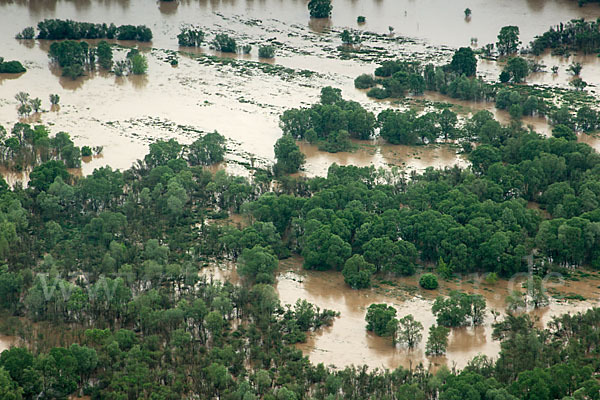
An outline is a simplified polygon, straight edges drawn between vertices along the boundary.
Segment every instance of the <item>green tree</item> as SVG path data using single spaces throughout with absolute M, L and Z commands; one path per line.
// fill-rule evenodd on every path
M 239 274 L 257 283 L 274 283 L 274 272 L 276 271 L 278 264 L 277 258 L 273 255 L 271 249 L 257 245 L 252 248 L 243 250 L 239 261 L 238 268 Z
M 409 314 L 409 315 L 399 319 L 396 331 L 395 340 L 397 342 L 405 344 L 407 347 L 412 348 L 416 346 L 420 342 L 422 338 L 423 325 L 418 321 L 414 319 L 413 315 Z
M 96 50 L 96 54 L 98 58 L 98 62 L 101 68 L 108 70 L 112 69 L 113 59 L 113 54 L 111 46 L 105 41 L 103 40 L 98 43 Z
M 187 160 L 192 166 L 199 165 L 211 165 L 223 161 L 226 150 L 225 143 L 226 145 L 226 140 L 224 136 L 215 131 L 211 133 L 208 133 L 196 140 L 186 148 Z
M 511 80 L 516 83 L 520 83 L 528 76 L 529 72 L 529 67 L 527 62 L 524 58 L 520 57 L 511 57 L 508 61 L 504 69 L 509 75 Z
M 279 139 L 278 139 L 274 146 L 275 157 L 277 161 L 274 167 L 275 173 L 293 173 L 298 171 L 305 161 L 305 156 L 300 150 L 294 139 L 291 135 L 284 135 Z
M 359 289 L 371 287 L 371 277 L 376 268 L 373 265 L 365 261 L 362 255 L 355 254 L 346 261 L 342 273 L 345 282 L 353 289 Z
M 437 278 L 434 274 L 428 273 L 426 273 L 420 276 L 419 283 L 421 287 L 428 290 L 432 290 L 437 289 L 438 285 L 438 281 Z
M 453 54 L 452 60 L 450 64 L 450 68 L 455 72 L 459 74 L 463 74 L 467 76 L 475 76 L 477 68 L 477 60 L 475 54 L 470 47 L 461 47 Z
M 396 318 L 396 311 L 394 307 L 383 304 L 371 304 L 368 308 L 365 318 L 367 325 L 367 330 L 372 331 L 379 336 L 390 336 L 394 334 L 398 322 Z
M 516 53 L 521 42 L 519 40 L 519 28 L 516 26 L 503 26 L 498 35 L 498 41 L 496 42 L 496 46 L 500 55 L 508 55 Z
M 332 9 L 331 0 L 310 0 L 308 4 L 308 8 L 310 13 L 310 18 L 330 18 Z
M 426 355 L 431 356 L 436 356 L 443 355 L 446 351 L 448 343 L 448 336 L 450 331 L 447 327 L 432 325 L 429 330 L 429 334 L 428 339 L 426 345 Z

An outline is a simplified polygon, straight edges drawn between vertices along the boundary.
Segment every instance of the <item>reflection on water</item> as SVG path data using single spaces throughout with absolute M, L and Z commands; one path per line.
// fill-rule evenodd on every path
M 484 325 L 477 327 L 464 327 L 452 329 L 446 356 L 439 358 L 424 357 L 428 328 L 436 322 L 431 310 L 432 302 L 435 296 L 455 289 L 483 295 L 486 299 L 489 308 L 502 313 L 505 308 L 505 299 L 511 289 L 521 286 L 520 282 L 500 281 L 492 286 L 484 285 L 481 277 L 463 277 L 462 284 L 442 282 L 439 291 L 429 292 L 419 289 L 416 277 L 393 279 L 397 286 L 358 291 L 350 289 L 343 281 L 342 275 L 338 272 L 324 272 L 302 271 L 299 258 L 280 262 L 280 274 L 277 280 L 277 289 L 283 303 L 292 304 L 298 299 L 305 299 L 321 307 L 340 311 L 341 315 L 332 326 L 309 336 L 308 342 L 299 346 L 313 362 L 334 363 L 339 367 L 352 364 L 366 364 L 372 367 L 394 368 L 400 365 L 406 367 L 413 366 L 420 362 L 462 367 L 478 353 L 493 357 L 497 356 L 501 345 L 491 338 L 494 316 L 488 312 Z M 398 318 L 411 314 L 424 325 L 423 341 L 413 350 L 392 346 L 390 338 L 381 338 L 366 331 L 364 319 L 368 306 L 373 303 L 386 303 L 396 308 Z M 588 301 L 569 303 L 560 303 L 553 300 L 551 306 L 532 311 L 532 316 L 539 318 L 538 327 L 547 324 L 553 316 L 569 312 L 583 311 L 596 304 L 600 293 L 595 282 L 570 281 L 559 284 L 548 283 L 547 288 L 554 288 L 566 293 L 581 293 Z M 409 295 L 398 287 L 411 289 L 416 295 Z

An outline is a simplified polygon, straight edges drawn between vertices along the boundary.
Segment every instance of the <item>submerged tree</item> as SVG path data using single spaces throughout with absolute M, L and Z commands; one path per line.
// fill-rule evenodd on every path
M 331 14 L 332 9 L 331 0 L 310 0 L 308 4 L 308 8 L 310 13 L 311 18 L 329 18 Z

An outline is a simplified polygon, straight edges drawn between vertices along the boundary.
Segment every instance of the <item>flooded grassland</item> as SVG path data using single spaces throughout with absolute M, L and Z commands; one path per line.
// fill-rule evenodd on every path
M 68 131 L 78 145 L 104 146 L 103 156 L 83 161 L 83 175 L 102 165 L 124 169 L 146 154 L 148 144 L 155 140 L 173 138 L 188 144 L 202 133 L 217 130 L 228 138 L 228 170 L 236 172 L 236 163 L 252 160 L 265 166 L 273 162 L 273 145 L 280 136 L 279 115 L 287 108 L 307 106 L 317 101 L 320 88 L 329 85 L 341 88 L 345 98 L 358 101 L 372 112 L 403 105 L 388 101 L 373 101 L 353 87 L 354 78 L 363 73 L 372 73 L 378 60 L 405 57 L 438 64 L 447 62 L 455 47 L 468 45 L 476 37 L 480 46 L 494 41 L 501 26 L 512 24 L 521 27 L 521 39 L 525 44 L 552 25 L 575 17 L 598 18 L 600 9 L 596 4 L 579 8 L 574 0 L 530 0 L 519 2 L 507 0 L 445 1 L 334 0 L 334 13 L 329 21 L 309 21 L 305 1 L 297 0 L 247 0 L 151 2 L 141 0 L 105 1 L 0 1 L 1 56 L 22 61 L 29 71 L 19 77 L 0 75 L 0 124 L 10 126 L 17 121 L 15 94 L 22 90 L 42 99 L 46 111 L 29 119 L 50 125 L 52 132 Z M 290 304 L 301 298 L 342 313 L 330 328 L 310 336 L 308 342 L 299 347 L 314 361 L 341 366 L 356 364 L 391 368 L 423 362 L 463 366 L 477 353 L 496 356 L 500 345 L 491 338 L 492 313 L 488 313 L 483 326 L 452 329 L 446 357 L 431 359 L 424 356 L 424 340 L 414 351 L 392 346 L 390 339 L 374 336 L 365 330 L 366 307 L 379 301 L 395 306 L 399 317 L 412 313 L 428 329 L 435 321 L 430 309 L 434 296 L 458 287 L 456 282 L 443 282 L 440 291 L 426 292 L 419 289 L 415 278 L 393 280 L 369 290 L 355 291 L 346 286 L 340 273 L 304 271 L 298 258 L 282 261 L 276 286 L 283 303 Z M 49 41 L 14 41 L 15 32 L 32 25 L 45 18 L 68 18 L 81 21 L 148 25 L 154 32 L 153 42 L 140 48 L 148 56 L 149 68 L 146 76 L 119 77 L 97 70 L 75 81 L 62 77 L 60 71 L 48 62 Z M 325 175 L 331 163 L 382 167 L 393 165 L 415 170 L 466 163 L 453 146 L 441 144 L 417 147 L 393 146 L 375 140 L 358 142 L 354 152 L 333 154 L 318 151 L 315 146 L 301 142 L 301 149 L 307 156 L 305 171 L 308 176 Z M 181 23 L 203 26 L 209 37 L 220 31 L 231 34 L 242 44 L 253 44 L 251 55 L 230 57 L 205 47 L 200 49 L 178 48 L 176 38 Z M 542 325 L 554 315 L 582 310 L 596 304 L 598 280 L 596 276 L 585 280 L 563 282 L 557 292 L 582 294 L 587 300 L 572 302 L 552 300 L 550 306 L 534 312 Z M 338 34 L 345 26 L 375 33 L 365 36 L 364 47 L 373 50 L 365 56 L 340 59 Z M 502 313 L 511 282 L 502 281 L 491 287 L 474 281 L 462 284 L 460 290 L 484 294 L 489 308 Z M 541 73 L 529 77 L 530 82 L 566 88 L 569 77 L 565 67 L 573 60 L 544 56 L 540 59 L 546 66 L 560 65 L 559 74 Z M 489 103 L 461 102 L 428 92 L 423 98 L 432 102 L 453 102 L 468 114 L 484 108 L 494 112 L 499 121 L 508 122 L 509 116 Z M 257 46 L 268 41 L 277 44 L 277 55 L 273 63 L 258 63 Z M 598 59 L 581 58 L 585 65 L 581 76 L 590 83 L 598 81 L 600 70 Z M 202 270 L 216 278 L 239 282 L 233 264 Z M 480 62 L 482 76 L 495 80 L 500 70 L 496 62 Z M 542 133 L 550 133 L 546 120 L 530 118 L 523 121 Z M 61 96 L 61 108 L 50 110 L 47 97 L 55 92 Z M 115 49 L 115 59 L 124 59 L 127 49 Z M 366 15 L 366 25 L 356 26 L 356 16 Z M 463 11 L 468 6 L 474 11 L 472 17 L 465 21 Z M 599 149 L 599 141 L 587 136 L 582 139 Z M 173 68 L 166 60 L 175 54 L 179 65 Z M 6 174 L 11 184 L 26 177 Z M 385 36 L 389 26 L 394 27 L 394 37 Z

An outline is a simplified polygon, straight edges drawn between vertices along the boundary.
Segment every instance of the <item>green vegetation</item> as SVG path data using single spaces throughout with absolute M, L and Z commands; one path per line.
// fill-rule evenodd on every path
M 345 281 L 352 289 L 358 289 L 369 288 L 371 285 L 371 278 L 375 270 L 375 266 L 367 262 L 362 255 L 355 254 L 346 261 L 342 272 Z
M 264 45 L 259 47 L 259 49 L 258 53 L 260 58 L 270 59 L 275 57 L 275 47 L 271 45 Z
M 305 162 L 305 156 L 300 150 L 292 136 L 285 133 L 280 139 L 278 139 L 274 146 L 275 157 L 277 161 L 273 169 L 275 174 L 277 175 L 281 173 L 293 173 L 298 171 Z
M 439 356 L 444 354 L 448 345 L 448 337 L 450 330 L 445 327 L 432 325 L 429 330 L 429 334 L 428 339 L 426 345 L 426 354 L 429 356 Z
M 137 26 L 127 25 L 123 25 L 118 27 L 113 24 L 98 24 L 57 19 L 46 19 L 39 22 L 37 26 L 39 32 L 37 36 L 38 39 L 59 40 L 67 39 L 71 40 L 92 39 L 105 39 L 134 40 L 144 42 L 148 42 L 152 40 L 152 31 L 144 25 Z
M 438 288 L 438 282 L 437 278 L 434 274 L 430 273 L 423 273 L 419 279 L 419 285 L 423 288 L 429 290 L 434 290 Z
M 362 24 L 366 22 L 366 17 L 364 16 L 358 16 L 357 18 L 357 22 L 358 24 Z
M 470 47 L 462 47 L 455 52 L 449 65 L 451 70 L 460 75 L 472 76 L 476 76 L 477 65 L 477 61 L 476 57 L 474 53 Z
M 19 33 L 15 35 L 15 38 L 21 40 L 30 40 L 35 38 L 35 29 L 32 27 L 26 27 Z
M 192 143 L 187 150 L 186 159 L 191 166 L 205 165 L 212 165 L 223 161 L 226 150 L 225 144 L 226 140 L 224 136 L 215 131 L 214 132 L 206 134 Z
M 503 56 L 515 54 L 518 50 L 520 44 L 519 37 L 520 32 L 518 26 L 505 26 L 501 28 L 501 29 L 497 37 L 496 47 L 500 55 Z
M 511 57 L 508 61 L 502 72 L 506 76 L 514 83 L 520 83 L 526 78 L 529 73 L 529 68 L 528 64 L 526 60 L 520 57 Z M 500 81 L 503 81 L 502 77 Z
M 192 27 L 182 27 L 179 34 L 177 36 L 179 46 L 201 47 L 203 40 L 204 42 L 205 33 L 200 29 Z
M 332 9 L 331 0 L 310 0 L 308 3 L 308 7 L 311 18 L 330 18 Z
M 566 55 L 570 51 L 580 51 L 585 54 L 592 53 L 598 53 L 600 50 L 600 39 L 599 22 L 595 20 L 586 21 L 583 19 L 576 19 L 563 23 L 551 28 L 540 36 L 537 36 L 530 44 L 531 53 L 539 55 L 547 49 L 552 49 L 552 54 L 559 55 Z
M 0 162 L 4 168 L 19 171 L 45 163 L 51 160 L 56 160 L 68 168 L 78 168 L 81 164 L 81 156 L 79 147 L 75 146 L 68 133 L 62 132 L 58 133 L 52 138 L 47 128 L 41 125 L 33 127 L 27 124 L 17 123 L 13 127 L 8 136 L 5 130 L 0 127 L 0 131 L 2 138 L 0 142 Z
M 366 110 L 357 102 L 343 100 L 341 96 L 341 90 L 328 87 L 321 90 L 321 102 L 309 108 L 291 109 L 284 112 L 280 118 L 280 125 L 284 133 L 290 135 L 299 140 L 303 139 L 313 143 L 321 143 L 324 149 L 331 152 L 345 151 L 351 147 L 349 136 L 360 139 L 368 139 L 373 135 L 376 124 L 375 116 Z
M 5 73 L 14 74 L 26 72 L 26 70 L 24 66 L 18 61 L 4 61 L 4 57 L 0 57 L 0 73 Z
M 449 327 L 456 327 L 468 324 L 477 325 L 483 324 L 485 315 L 486 303 L 484 296 L 476 294 L 468 294 L 457 291 L 451 291 L 449 297 L 438 296 L 435 300 L 432 308 L 432 312 L 436 317 L 438 325 Z
M 216 35 L 212 42 L 212 44 L 217 51 L 228 53 L 236 53 L 238 48 L 235 39 L 224 33 L 221 33 Z
M 391 336 L 395 331 L 397 322 L 396 315 L 396 311 L 393 307 L 386 304 L 371 304 L 368 308 L 365 318 L 367 325 L 366 329 L 369 331 L 373 331 L 377 336 Z

